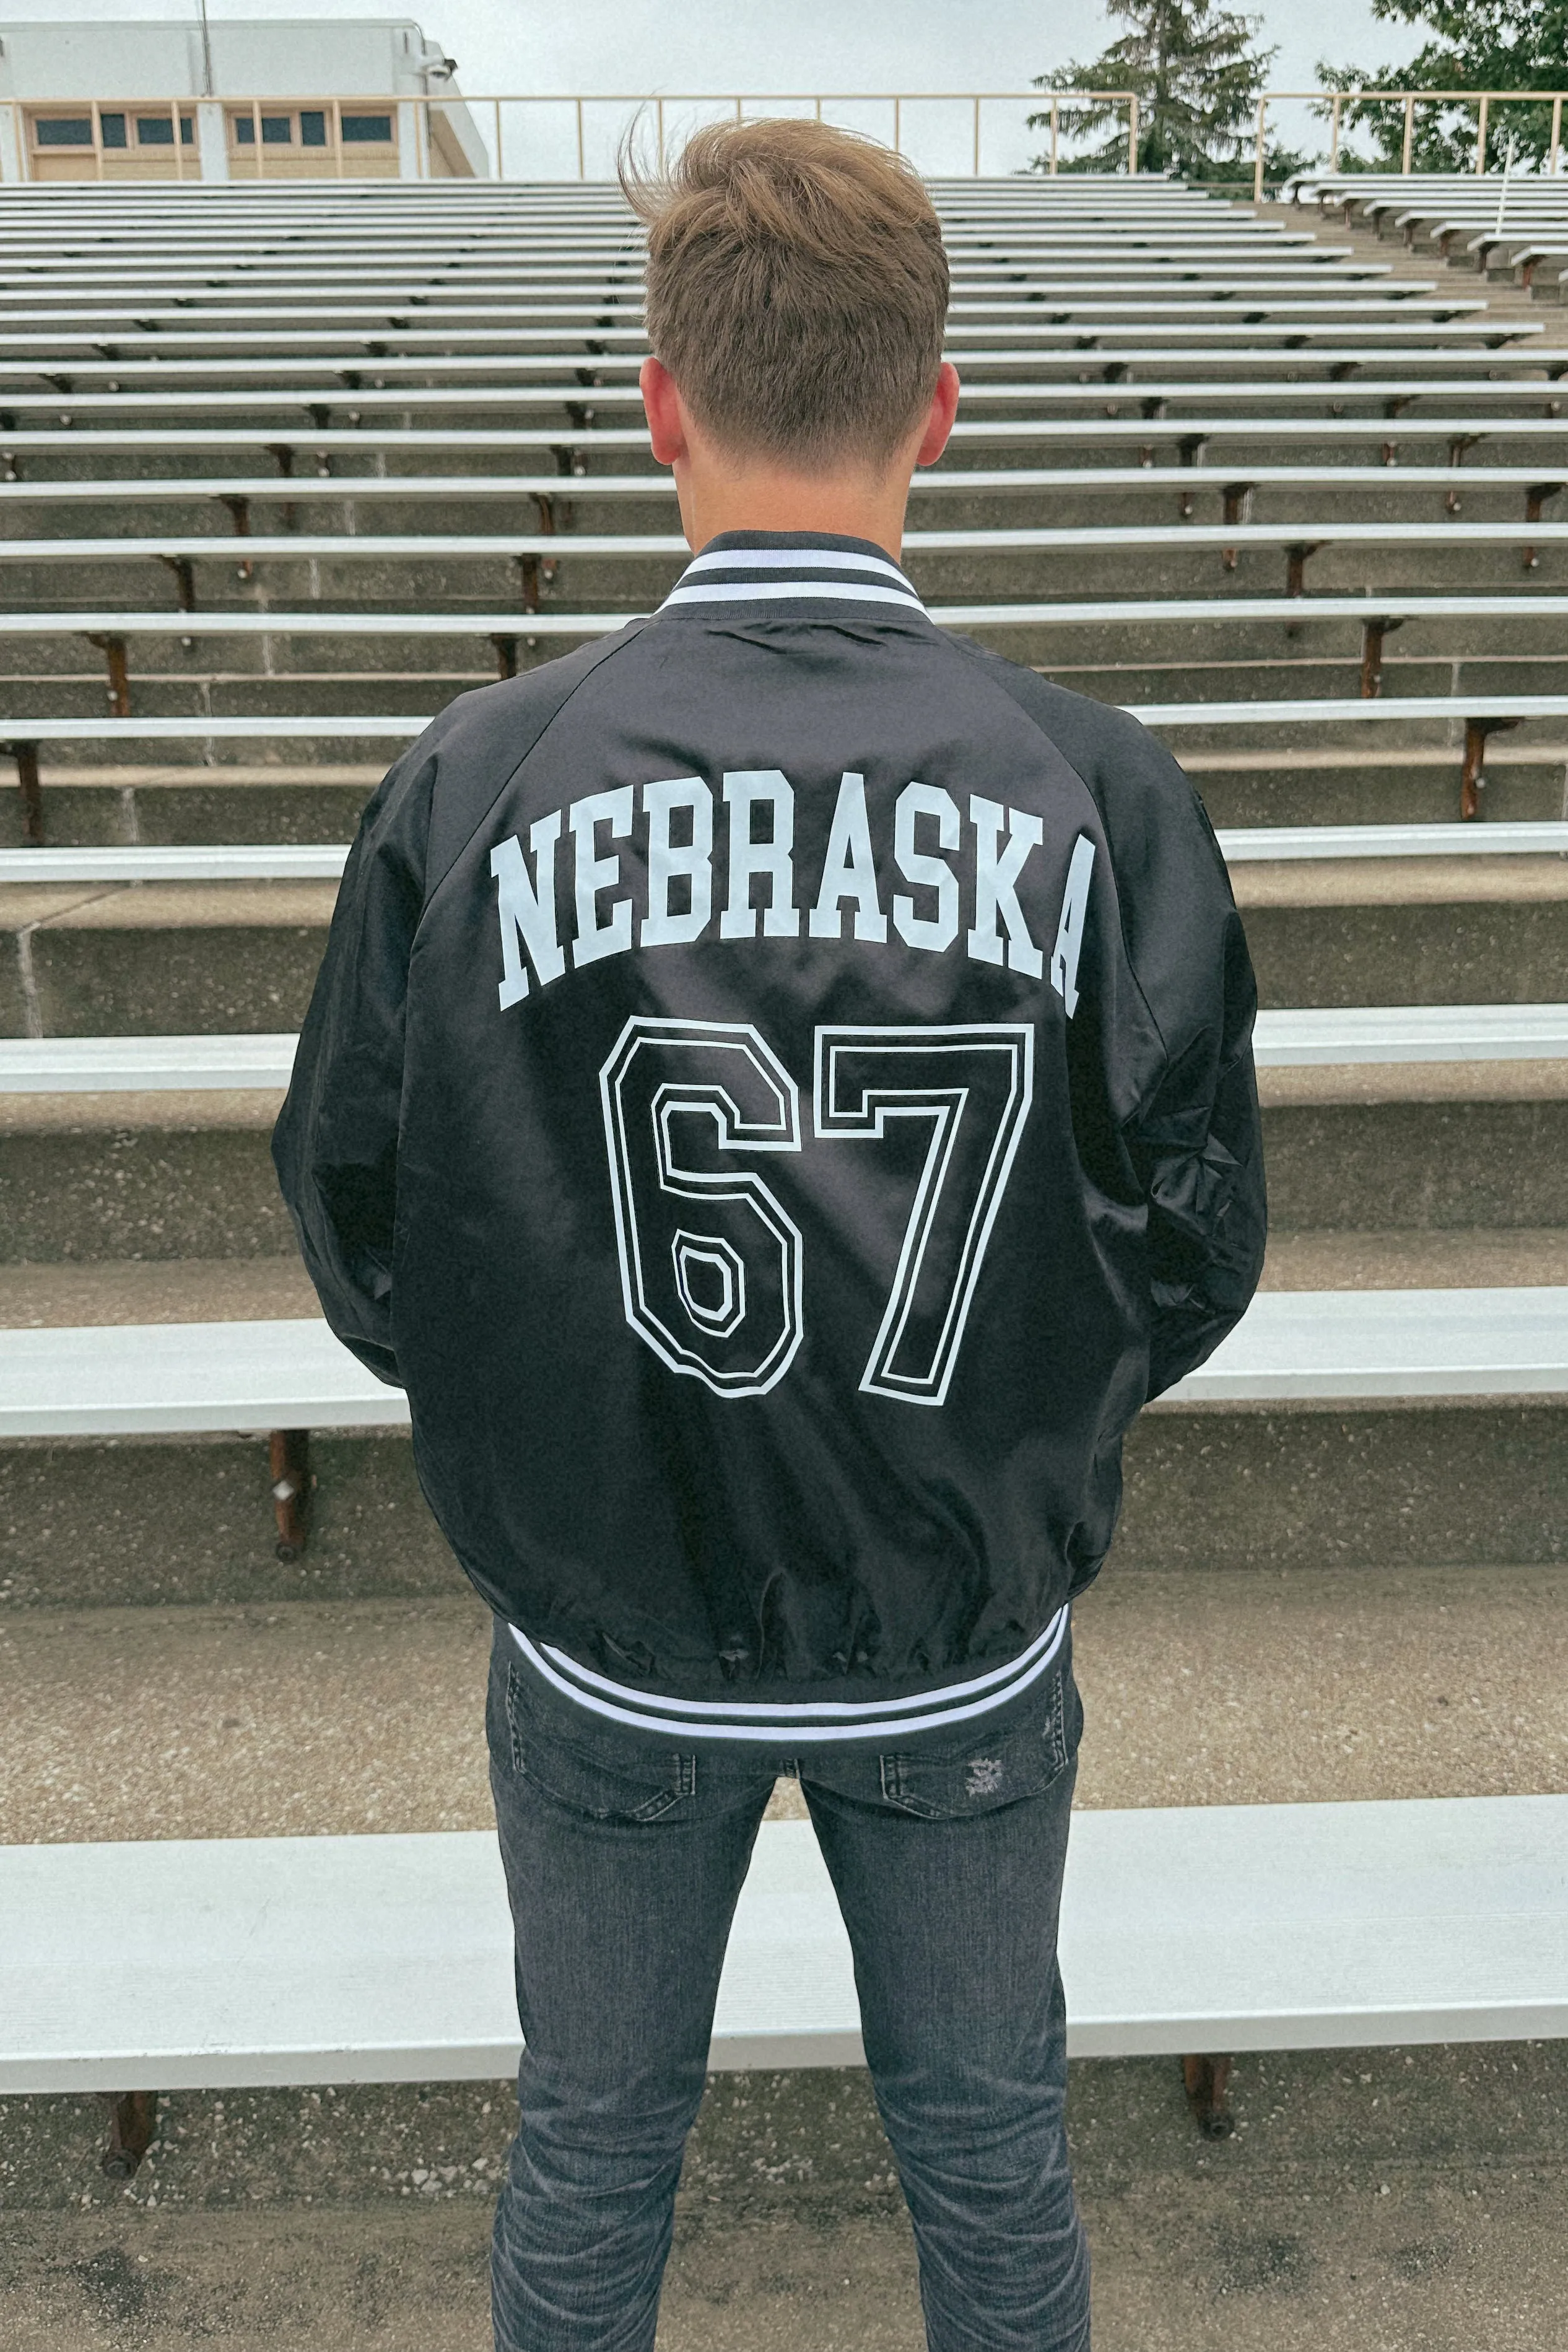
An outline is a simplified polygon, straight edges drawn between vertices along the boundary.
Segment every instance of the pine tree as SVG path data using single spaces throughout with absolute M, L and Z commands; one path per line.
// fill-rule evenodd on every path
M 1250 180 L 1256 105 L 1275 51 L 1256 46 L 1262 19 L 1217 8 L 1211 0 L 1108 0 L 1109 13 L 1131 28 L 1090 63 L 1075 62 L 1036 79 L 1036 87 L 1053 91 L 1130 90 L 1141 101 L 1137 154 L 1139 172 L 1173 173 L 1197 180 Z M 1059 110 L 1064 131 L 1108 134 L 1093 148 L 1061 156 L 1059 169 L 1124 172 L 1128 165 L 1127 109 L 1112 104 Z M 1268 159 L 1269 177 L 1281 176 L 1300 160 L 1277 153 Z M 1034 130 L 1048 125 L 1048 113 L 1027 118 Z M 1034 169 L 1049 169 L 1049 156 L 1036 157 Z
M 1407 65 L 1376 70 L 1318 64 L 1318 79 L 1326 89 L 1559 90 L 1568 85 L 1568 0 L 1372 0 L 1372 14 L 1380 20 L 1427 26 L 1435 37 Z M 1418 106 L 1415 113 L 1412 160 L 1414 168 L 1458 171 L 1474 166 L 1478 115 L 1473 105 Z M 1489 114 L 1487 164 L 1500 170 L 1511 136 L 1519 160 L 1542 164 L 1549 153 L 1552 106 L 1492 103 Z M 1375 168 L 1398 169 L 1403 152 L 1404 109 L 1386 102 L 1346 106 L 1342 118 L 1346 128 L 1358 123 L 1372 133 Z M 1353 157 L 1345 155 L 1341 164 L 1353 167 Z

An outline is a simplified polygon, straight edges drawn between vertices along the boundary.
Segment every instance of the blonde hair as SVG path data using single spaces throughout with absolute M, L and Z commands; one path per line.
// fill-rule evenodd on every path
M 667 173 L 649 174 L 623 149 L 620 185 L 647 230 L 646 319 L 651 349 L 673 376 L 696 421 L 724 447 L 814 471 L 857 462 L 884 466 L 915 426 L 935 389 L 950 283 L 939 222 L 921 178 L 904 160 L 868 140 L 811 121 L 775 119 L 700 129 Z

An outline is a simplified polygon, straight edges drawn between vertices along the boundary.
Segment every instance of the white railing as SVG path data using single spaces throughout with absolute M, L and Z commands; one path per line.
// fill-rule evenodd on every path
M 1404 114 L 1401 173 L 1411 173 L 1416 104 L 1447 107 L 1474 105 L 1478 119 L 1473 169 L 1478 175 L 1485 172 L 1490 113 L 1493 105 L 1551 103 L 1552 112 L 1547 173 L 1555 176 L 1560 163 L 1563 101 L 1568 90 L 1409 90 L 1370 88 L 1327 91 L 1269 91 L 1259 96 L 1256 116 L 1254 200 L 1262 200 L 1265 182 L 1266 123 L 1268 107 L 1279 102 L 1310 100 L 1320 108 L 1329 100 L 1331 133 L 1330 172 L 1338 168 L 1344 109 L 1367 104 L 1400 104 Z
M 479 95 L 405 92 L 342 98 L 312 93 L 264 99 L 208 97 L 85 101 L 0 100 L 0 122 L 8 126 L 13 174 L 29 180 L 45 176 L 32 169 L 42 154 L 79 156 L 96 179 L 159 176 L 158 163 L 121 168 L 117 161 L 146 151 L 102 142 L 102 118 L 169 117 L 173 129 L 173 170 L 161 174 L 178 179 L 203 175 L 195 141 L 182 139 L 182 119 L 207 110 L 219 117 L 229 162 L 252 178 L 270 177 L 297 179 L 300 156 L 309 154 L 324 175 L 346 176 L 342 116 L 379 110 L 392 113 L 397 168 L 408 177 L 430 177 L 434 127 L 449 117 L 463 118 L 475 134 L 485 125 L 494 178 L 548 176 L 538 172 L 540 133 L 550 112 L 563 121 L 576 180 L 587 180 L 591 123 L 611 109 L 617 118 L 616 135 L 640 121 L 662 166 L 679 121 L 699 109 L 706 121 L 732 114 L 737 121 L 780 110 L 828 120 L 828 111 L 890 110 L 891 147 L 905 153 L 911 111 L 934 108 L 963 110 L 969 174 L 981 176 L 988 110 L 1025 107 L 1047 142 L 1037 162 L 1047 173 L 1057 174 L 1068 157 L 1075 118 L 1087 110 L 1126 110 L 1128 173 L 1137 173 L 1141 108 L 1137 94 L 1124 90 L 1053 92 L 1026 90 L 621 94 L 510 93 Z M 332 125 L 331 139 L 306 149 L 297 139 L 264 140 L 264 117 L 296 124 L 303 113 L 324 117 Z M 43 149 L 35 136 L 38 121 L 65 114 L 91 122 L 91 142 Z M 405 152 L 398 132 L 400 118 L 422 131 Z M 232 126 L 248 121 L 253 135 L 239 147 Z M 159 162 L 169 154 L 169 142 L 161 139 L 151 152 Z

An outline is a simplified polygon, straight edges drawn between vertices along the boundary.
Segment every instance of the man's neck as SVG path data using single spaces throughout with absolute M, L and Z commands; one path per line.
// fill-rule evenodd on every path
M 897 469 L 881 478 L 860 475 L 803 477 L 752 467 L 731 475 L 678 461 L 674 468 L 685 533 L 695 553 L 721 534 L 750 531 L 845 536 L 880 546 L 894 562 L 900 561 L 909 481 L 908 472 Z

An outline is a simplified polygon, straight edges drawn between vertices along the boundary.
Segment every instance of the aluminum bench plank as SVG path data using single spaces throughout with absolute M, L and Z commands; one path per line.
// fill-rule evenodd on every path
M 11 563 L 196 562 L 330 561 L 511 560 L 524 555 L 556 561 L 689 561 L 689 543 L 679 532 L 552 534 L 521 529 L 514 533 L 365 532 L 85 538 L 43 536 L 0 541 L 0 561 Z M 1007 556 L 1090 551 L 1285 549 L 1307 540 L 1316 551 L 1339 546 L 1436 549 L 1459 553 L 1483 546 L 1553 546 L 1568 543 L 1568 521 L 1535 520 L 1390 521 L 1319 520 L 1304 517 L 1287 521 L 1059 526 L 907 531 L 903 543 L 906 558 L 953 553 Z
M 240 499 L 291 504 L 391 499 L 676 499 L 673 478 L 664 471 L 584 476 L 458 474 L 245 476 L 60 478 L 31 476 L 0 483 L 0 506 L 177 502 Z M 916 474 L 910 495 L 1043 490 L 1071 492 L 1147 490 L 1224 493 L 1231 488 L 1235 467 L 1153 465 L 1104 467 L 932 467 Z M 1541 464 L 1373 465 L 1326 462 L 1251 465 L 1236 479 L 1246 488 L 1375 488 L 1380 491 L 1434 488 L 1468 492 L 1542 486 Z M 560 551 L 570 551 L 575 534 L 563 531 L 555 541 Z
M 119 451 L 252 451 L 284 446 L 294 456 L 353 455 L 361 460 L 379 451 L 554 450 L 647 450 L 646 429 L 598 427 L 580 432 L 552 427 L 377 427 L 351 428 L 134 427 L 30 428 L 0 436 L 0 452 L 12 459 L 47 452 L 86 457 Z M 1568 417 L 1232 418 L 1198 416 L 1174 419 L 1110 417 L 962 422 L 954 425 L 950 446 L 1005 440 L 1069 446 L 1264 442 L 1390 442 L 1568 439 Z M 315 495 L 318 484 L 333 484 L 343 497 L 429 477 L 273 475 L 264 478 L 268 493 Z M 539 478 L 554 495 L 574 497 L 617 478 L 668 488 L 668 477 L 660 472 L 622 478 L 552 474 Z M 7 495 L 89 494 L 96 484 L 45 476 L 0 484 Z M 941 464 L 916 476 L 914 488 L 965 478 L 965 469 Z M 1366 471 L 1406 479 L 1418 469 L 1394 463 Z M 185 486 L 182 478 L 138 483 L 138 489 L 174 491 Z M 1178 488 L 1207 467 L 1200 463 L 1175 468 Z M 1502 478 L 1502 469 L 1476 466 L 1473 476 L 1481 482 Z M 195 488 L 241 488 L 196 478 Z M 1520 478 L 1534 480 L 1540 468 L 1520 467 Z M 496 477 L 451 477 L 485 485 Z M 1343 479 L 1341 468 L 1324 467 L 1329 479 Z M 1447 481 L 1450 467 L 1426 469 Z M 1268 479 L 1263 469 L 1249 469 L 1248 478 Z M 1138 467 L 1141 476 L 1163 470 Z
M 1479 405 L 1536 397 L 1554 410 L 1562 402 L 1559 378 L 1568 368 L 1568 352 L 1532 349 L 1528 352 L 1496 352 L 1484 355 L 1493 363 L 1517 360 L 1555 373 L 1522 381 L 1474 376 L 1375 377 L 1247 383 L 1227 375 L 1113 383 L 1033 382 L 1017 385 L 971 383 L 963 389 L 966 405 L 1002 403 L 1043 409 L 1067 404 L 1103 406 L 1202 402 L 1213 404 L 1268 403 L 1285 407 L 1333 402 L 1341 408 L 1357 400 L 1377 404 L 1373 418 L 1395 440 L 1416 421 L 1403 415 L 1387 420 L 1382 412 L 1388 402 L 1436 398 Z M 5 410 L 17 419 L 31 415 L 122 418 L 133 414 L 299 413 L 335 409 L 363 415 L 426 409 L 450 413 L 468 408 L 554 407 L 595 413 L 610 406 L 637 411 L 640 398 L 634 385 L 373 386 L 297 388 L 256 386 L 248 390 L 24 393 L 6 395 Z M 547 433 L 551 444 L 580 438 L 584 446 L 598 446 L 598 427 L 586 424 Z M 1480 354 L 1438 352 L 1436 356 L 1473 365 Z M 1163 416 L 1149 422 L 1163 431 L 1184 421 Z M 1380 355 L 1354 352 L 1340 357 L 1357 362 Z M 954 431 L 962 436 L 970 421 L 961 415 Z M 990 424 L 984 428 L 994 438 L 1004 428 Z M 1131 365 L 1130 355 L 1120 354 L 1116 364 Z M 301 439 L 309 437 L 309 427 L 295 426 Z
M 1568 1394 L 1568 1287 L 1328 1291 L 1262 1293 L 1209 1360 L 1167 1392 L 1172 1404 L 1378 1399 L 1403 1402 L 1431 1396 L 1522 1398 Z
M 1568 717 L 1568 695 L 1477 695 L 1471 698 L 1408 696 L 1119 706 L 1150 728 L 1256 727 Z M 364 739 L 412 740 L 432 722 L 430 715 L 327 714 L 147 718 L 0 718 L 0 742 Z M 1097 605 L 929 607 L 932 619 L 956 625 L 1209 617 L 1205 606 L 1115 604 Z M 0 615 L 0 638 L 6 634 L 67 634 L 111 629 L 186 635 L 185 614 L 51 615 Z M 357 616 L 325 616 L 339 623 L 330 633 L 309 615 L 249 614 L 198 615 L 215 634 L 286 633 L 361 635 Z M 510 635 L 595 635 L 624 627 L 633 614 L 500 615 Z M 488 634 L 498 617 L 458 614 L 427 617 L 376 615 L 362 634 Z M 1354 599 L 1352 613 L 1405 614 L 1412 609 L 1407 600 Z M 1527 615 L 1568 609 L 1568 598 L 1528 600 Z M 1226 618 L 1248 617 L 1248 606 L 1226 599 Z M 1284 617 L 1294 618 L 1302 609 L 1300 600 L 1285 605 Z M 1482 600 L 1457 600 L 1462 612 L 1473 612 Z M 17 620 L 53 625 L 15 629 Z
M 1568 1055 L 1568 1003 L 1537 1003 L 1337 1008 L 1282 1008 L 1258 1013 L 1254 1052 L 1258 1067 L 1319 1066 L 1553 1059 Z
M 0 1848 L 0 2095 L 504 2077 L 520 2054 L 505 1890 L 494 1836 L 477 1832 Z M 1074 2057 L 1534 2038 L 1568 2033 L 1568 1797 L 1525 1797 L 1078 1812 L 1069 1846 L 1060 1945 Z M 849 1947 L 810 1823 L 763 1823 L 737 1911 L 720 1990 L 710 2063 L 720 2069 L 857 2063 L 862 2056 Z
M 1556 820 L 1237 828 L 1220 828 L 1216 835 L 1227 863 L 1404 857 L 1426 856 L 1542 854 L 1568 855 L 1568 822 Z M 16 862 L 33 853 L 10 853 L 11 866 L 0 853 L 0 878 L 14 874 Z
M 216 845 L 0 848 L 0 885 L 16 884 L 337 879 L 342 874 L 348 845 Z M 1220 829 L 1216 837 L 1229 864 L 1467 855 L 1568 855 L 1568 820 L 1339 825 Z M 16 722 L 24 732 L 29 721 Z
M 196 1033 L 187 1034 L 49 1038 L 0 1038 L 0 1096 L 43 1093 L 285 1090 L 289 1081 L 297 1045 L 296 1033 Z
M 406 1395 L 374 1378 L 318 1318 L 263 1321 L 33 1328 L 0 1331 L 0 1437 L 148 1434 L 268 1430 L 279 1427 L 363 1428 L 406 1426 L 409 1415 Z
M 407 1423 L 407 1399 L 364 1370 L 317 1318 L 258 1322 L 59 1328 L 0 1331 L 0 1437 L 187 1433 L 282 1427 L 384 1427 Z M 1263 1293 L 1212 1358 L 1169 1392 L 1169 1404 L 1476 1396 L 1538 1397 L 1568 1393 L 1568 1287 Z
M 1568 1055 L 1568 1004 L 1542 1003 L 1262 1010 L 1257 1018 L 1256 1057 L 1259 1067 L 1554 1059 Z M 195 1033 L 191 1034 L 57 1038 L 0 1038 L 0 1094 L 147 1092 L 173 1090 L 283 1090 L 289 1082 L 296 1044 L 294 1033 Z M 29 857 L 48 858 L 47 851 L 0 855 L 0 883 L 35 878 L 18 871 Z M 222 869 L 203 878 L 233 879 Z

